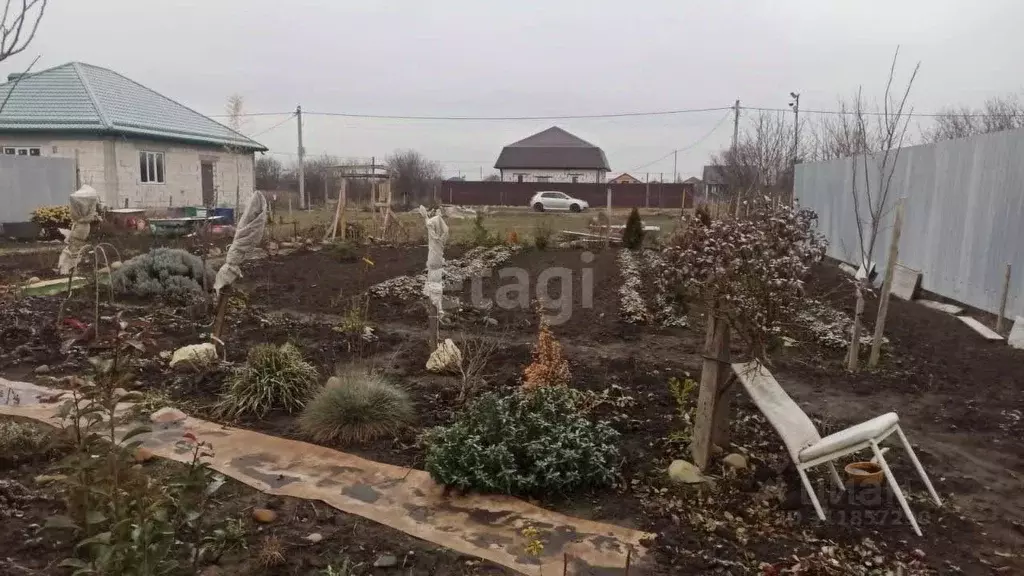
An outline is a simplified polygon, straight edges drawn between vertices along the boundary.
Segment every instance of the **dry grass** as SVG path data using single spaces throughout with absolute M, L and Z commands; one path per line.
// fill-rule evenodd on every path
M 274 535 L 270 535 L 263 539 L 259 548 L 256 560 L 261 567 L 268 568 L 275 567 L 283 565 L 286 561 L 284 554 L 284 546 L 280 538 Z

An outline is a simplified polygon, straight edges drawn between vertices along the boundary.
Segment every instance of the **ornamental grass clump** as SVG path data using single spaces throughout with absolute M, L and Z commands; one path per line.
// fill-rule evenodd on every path
M 305 435 L 318 442 L 339 442 L 343 444 L 361 443 L 396 435 L 412 423 L 414 416 L 413 404 L 406 392 L 381 375 L 352 369 L 330 379 L 327 384 L 306 406 L 298 420 L 299 427 Z
M 291 413 L 301 410 L 309 399 L 319 390 L 318 373 L 314 366 L 305 361 L 300 350 L 292 344 L 277 345 L 261 344 L 250 349 L 245 364 L 237 369 L 229 376 L 216 409 L 219 415 L 230 418 L 247 417 L 262 417 L 274 410 L 282 410 Z
M 462 490 L 521 495 L 542 495 L 566 494 L 576 490 L 610 485 L 615 480 L 620 459 L 616 444 L 619 434 L 605 423 L 588 420 L 583 393 L 564 386 L 549 386 L 533 390 L 517 389 L 513 394 L 503 397 L 493 392 L 485 394 L 459 413 L 451 426 L 430 429 L 423 437 L 426 447 L 425 469 L 437 483 Z
M 562 346 L 556 339 L 542 313 L 539 313 L 540 323 L 537 342 L 533 350 L 533 362 L 524 369 L 523 388 L 529 390 L 551 386 L 563 386 L 568 385 L 571 379 L 568 363 L 563 354 Z

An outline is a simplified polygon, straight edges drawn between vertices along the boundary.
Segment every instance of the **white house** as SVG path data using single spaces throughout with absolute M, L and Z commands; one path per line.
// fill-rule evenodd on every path
M 495 164 L 503 182 L 603 183 L 609 170 L 608 161 L 602 149 L 587 142 L 558 127 L 553 127 L 504 147 Z
M 73 158 L 77 165 L 76 180 L 79 185 L 89 184 L 99 192 L 105 204 L 113 207 L 232 206 L 248 197 L 254 186 L 254 153 L 267 148 L 217 122 L 108 69 L 74 62 L 29 75 L 12 74 L 0 88 L 0 102 L 7 101 L 0 113 L 0 153 L 5 155 Z

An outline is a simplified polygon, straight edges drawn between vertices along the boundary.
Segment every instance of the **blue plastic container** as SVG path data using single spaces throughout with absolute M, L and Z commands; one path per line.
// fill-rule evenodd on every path
M 235 223 L 234 208 L 213 208 L 210 212 L 210 216 L 220 216 L 221 218 L 215 222 L 218 224 L 227 225 L 232 225 Z

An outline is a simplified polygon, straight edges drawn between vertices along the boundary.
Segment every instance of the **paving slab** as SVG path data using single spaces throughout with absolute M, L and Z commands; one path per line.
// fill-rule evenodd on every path
M 958 318 L 986 339 L 992 341 L 1000 341 L 1005 339 L 1003 337 L 976 319 L 968 316 L 958 316 Z

